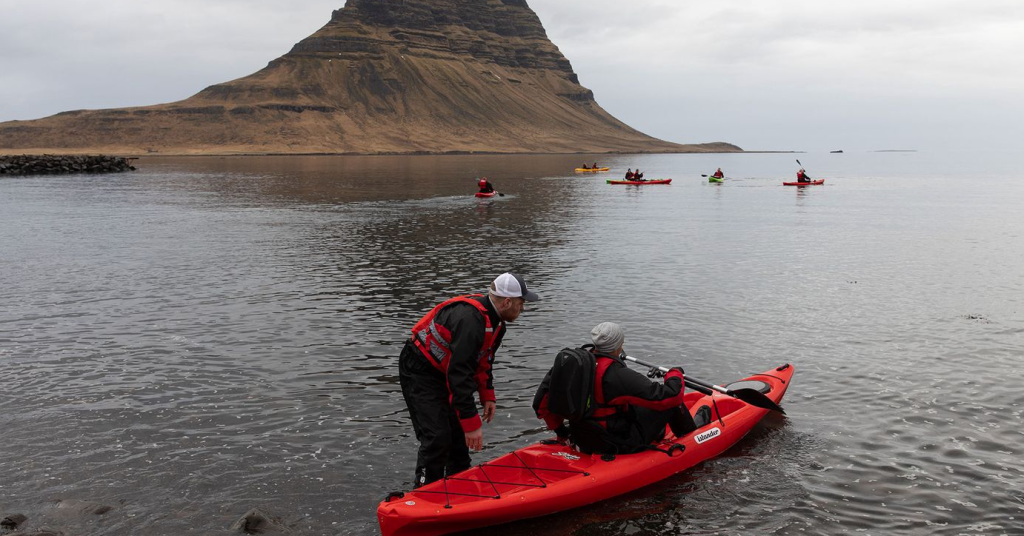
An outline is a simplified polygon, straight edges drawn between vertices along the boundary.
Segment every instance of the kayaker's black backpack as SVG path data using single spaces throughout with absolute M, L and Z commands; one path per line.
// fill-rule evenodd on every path
M 581 348 L 565 348 L 558 352 L 549 373 L 550 379 L 548 386 L 548 410 L 572 422 L 576 422 L 591 416 L 597 406 L 594 396 L 594 388 L 597 366 L 594 354 L 588 349 L 592 345 L 586 345 Z

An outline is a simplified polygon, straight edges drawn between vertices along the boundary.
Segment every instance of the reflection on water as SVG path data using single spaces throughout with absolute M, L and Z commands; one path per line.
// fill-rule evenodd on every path
M 565 172 L 595 156 L 321 157 L 145 159 L 133 175 L 0 179 L 0 357 L 5 379 L 0 398 L 3 455 L 0 460 L 0 515 L 19 510 L 36 520 L 90 534 L 218 533 L 255 505 L 281 517 L 300 534 L 374 534 L 374 505 L 389 491 L 409 487 L 415 444 L 398 389 L 395 359 L 410 325 L 440 299 L 482 289 L 497 273 L 520 270 L 542 296 L 512 327 L 495 365 L 500 417 L 485 429 L 488 457 L 545 436 L 530 407 L 534 388 L 560 347 L 583 343 L 592 325 L 609 319 L 624 324 L 631 354 L 685 367 L 690 375 L 723 382 L 788 361 L 799 368 L 785 404 L 789 417 L 767 420 L 725 456 L 618 500 L 569 514 L 494 529 L 501 534 L 839 533 L 1021 533 L 1024 502 L 1020 459 L 1022 395 L 1010 379 L 1020 376 L 1024 247 L 1017 205 L 1024 185 L 1011 169 L 971 183 L 927 155 L 911 154 L 800 156 L 810 171 L 827 179 L 826 186 L 795 188 L 779 184 L 795 171 L 791 155 L 601 155 L 611 173 L 580 176 Z M 102 501 L 116 509 L 85 523 L 62 518 L 48 505 L 58 498 Z M 674 183 L 636 187 L 604 184 L 629 166 Z M 478 176 L 487 176 L 505 196 L 484 201 L 471 197 Z M 720 165 L 732 179 L 713 185 L 700 178 Z

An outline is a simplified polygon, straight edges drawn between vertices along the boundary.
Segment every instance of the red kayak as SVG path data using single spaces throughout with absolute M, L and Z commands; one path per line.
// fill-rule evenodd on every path
M 821 179 L 822 180 L 817 180 L 810 182 L 783 182 L 783 185 L 792 186 L 803 186 L 816 185 L 820 185 L 824 184 L 825 180 Z
M 654 483 L 720 454 L 736 443 L 756 425 L 769 410 L 750 405 L 734 397 L 716 392 L 710 396 L 693 391 L 685 393 L 684 402 L 691 412 L 705 405 L 712 407 L 712 422 L 681 438 L 677 438 L 667 429 L 665 438 L 657 447 L 662 450 L 614 456 L 607 460 L 598 455 L 588 455 L 556 442 L 541 442 L 519 449 L 457 474 L 405 493 L 392 493 L 378 507 L 377 514 L 382 536 L 433 536 L 546 515 L 595 503 Z M 747 378 L 727 387 L 731 389 L 755 388 L 776 403 L 782 400 L 795 369 L 788 364 Z
M 606 182 L 609 184 L 619 184 L 634 185 L 657 184 L 670 184 L 673 179 L 653 179 L 651 180 L 634 181 L 630 180 L 607 180 Z
M 482 192 L 478 192 L 474 195 L 479 198 L 487 198 L 492 197 L 497 194 L 495 193 L 497 192 L 486 192 L 488 193 Z

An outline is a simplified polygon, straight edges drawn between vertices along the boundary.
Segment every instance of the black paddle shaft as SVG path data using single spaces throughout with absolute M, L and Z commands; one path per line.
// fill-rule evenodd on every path
M 779 412 L 785 415 L 785 411 L 780 406 L 756 389 L 744 388 L 736 390 L 732 390 L 693 378 L 684 376 L 684 381 L 685 385 L 696 391 L 709 395 L 714 391 L 736 398 L 746 403 L 760 408 Z M 647 363 L 638 359 L 628 356 L 623 356 L 627 360 L 632 361 L 638 364 L 663 371 L 668 373 L 669 369 L 658 365 Z

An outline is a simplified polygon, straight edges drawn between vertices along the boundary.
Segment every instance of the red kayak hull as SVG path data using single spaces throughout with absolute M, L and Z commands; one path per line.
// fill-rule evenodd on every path
M 816 185 L 820 185 L 824 184 L 825 180 L 821 179 L 822 180 L 817 180 L 810 182 L 783 182 L 783 185 L 792 186 L 803 186 Z
M 611 461 L 602 460 L 601 456 L 584 454 L 565 445 L 537 443 L 504 455 L 453 476 L 391 498 L 378 504 L 377 516 L 383 536 L 434 536 L 541 516 L 592 504 L 654 483 L 721 454 L 748 433 L 769 412 L 722 394 L 706 395 L 689 391 L 683 399 L 692 412 L 704 405 L 712 407 L 713 422 L 682 438 L 675 438 L 669 429 L 659 448 L 666 449 L 677 443 L 685 449 L 670 456 L 663 452 L 651 451 L 617 456 Z M 761 382 L 768 388 L 766 396 L 777 403 L 783 398 L 794 372 L 793 366 L 785 365 L 741 380 Z
M 493 197 L 496 193 L 497 192 L 492 192 L 486 193 L 482 192 L 478 192 L 474 195 L 479 198 L 486 198 Z
M 638 181 L 618 180 L 607 180 L 606 182 L 609 184 L 618 184 L 635 185 L 658 184 L 670 184 L 673 179 L 653 179 L 651 180 Z

